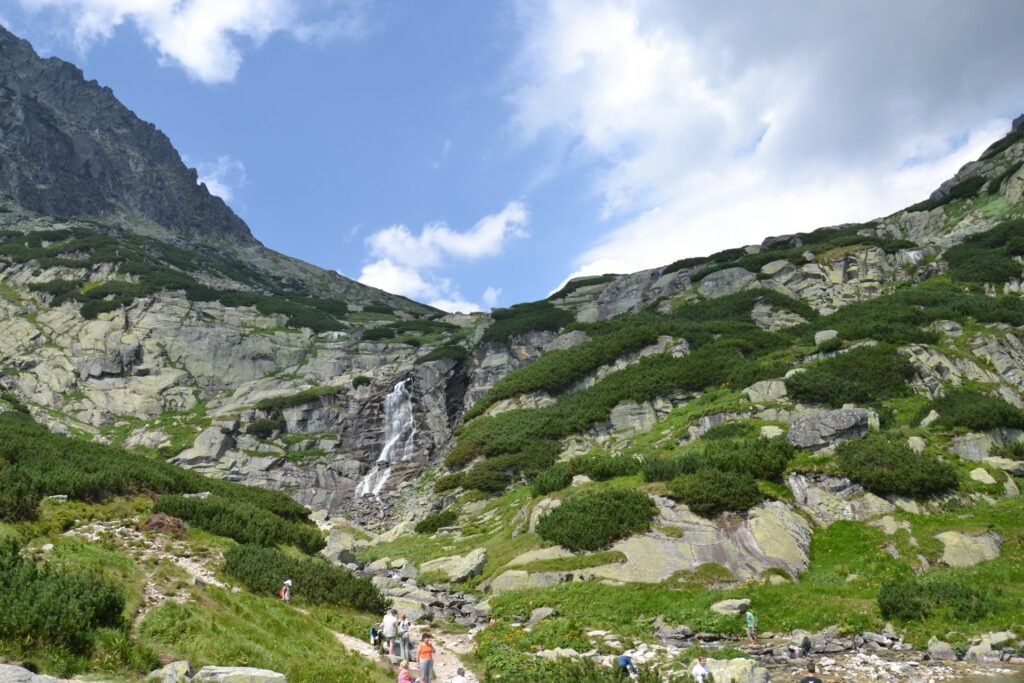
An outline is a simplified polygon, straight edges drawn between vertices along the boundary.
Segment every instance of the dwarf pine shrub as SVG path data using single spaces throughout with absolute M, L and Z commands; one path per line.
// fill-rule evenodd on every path
M 608 546 L 616 541 L 650 529 L 651 521 L 657 510 L 652 500 L 643 492 L 621 489 L 585 493 L 568 499 L 539 521 L 536 532 L 544 539 L 559 544 L 572 551 L 594 551 Z
M 318 557 L 309 558 L 293 557 L 276 549 L 252 545 L 238 545 L 229 549 L 225 555 L 224 572 L 240 581 L 251 592 L 267 595 L 276 595 L 285 579 L 293 580 L 293 595 L 297 598 L 314 604 L 347 605 L 360 610 L 381 614 L 390 606 L 390 601 L 384 598 L 369 579 L 359 578 L 347 569 L 333 565 Z
M 443 527 L 451 526 L 457 519 L 456 513 L 449 509 L 428 516 L 415 525 L 415 532 L 422 534 L 431 534 Z
M 712 517 L 726 511 L 743 512 L 757 505 L 763 498 L 757 486 L 756 480 L 748 473 L 705 468 L 697 470 L 694 474 L 684 475 L 668 482 L 669 497 L 687 505 L 693 513 L 705 517 Z
M 897 494 L 918 497 L 929 495 L 954 488 L 958 480 L 955 468 L 929 451 L 918 453 L 909 447 L 904 439 L 873 433 L 862 439 L 855 439 L 842 442 L 836 449 L 835 455 L 839 468 L 843 475 L 860 484 L 870 491 L 879 495 Z
M 998 597 L 995 590 L 986 590 L 974 583 L 961 571 L 941 569 L 912 577 L 886 582 L 880 589 L 877 600 L 883 617 L 908 621 L 924 619 L 938 612 L 948 612 L 957 620 L 978 621 L 998 608 Z

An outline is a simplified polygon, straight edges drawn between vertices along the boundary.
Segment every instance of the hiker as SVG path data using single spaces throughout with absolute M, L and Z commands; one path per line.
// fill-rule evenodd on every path
M 801 679 L 800 683 L 823 683 L 821 679 L 816 676 L 816 667 L 813 661 L 809 661 L 806 668 L 808 675 Z
M 617 659 L 618 670 L 622 674 L 632 677 L 636 676 L 638 672 L 637 668 L 631 656 L 627 654 L 622 654 Z
M 417 657 L 421 683 L 432 683 L 433 671 L 433 660 L 434 648 L 431 643 L 431 635 L 428 633 L 424 633 L 421 638 L 421 642 L 418 648 Z
M 291 596 L 291 592 L 292 580 L 287 578 L 284 582 L 279 591 L 279 596 L 286 604 L 290 604 Z
M 462 666 L 457 669 L 456 675 L 451 681 L 451 683 L 468 683 L 465 674 L 465 670 Z
M 399 620 L 397 614 L 397 610 L 392 609 L 384 615 L 382 623 L 382 633 L 387 649 L 389 655 L 394 654 L 394 643 L 398 636 L 398 626 Z
M 744 617 L 746 630 L 750 643 L 756 644 L 757 640 L 757 619 L 755 613 L 747 607 L 740 607 L 740 615 Z
M 397 683 L 415 683 L 409 671 L 409 662 L 403 660 L 400 665 Z
M 405 613 L 402 613 L 398 625 L 399 636 L 400 640 L 400 655 L 403 660 L 410 661 L 412 657 L 412 645 L 410 632 L 411 626 L 411 621 Z
M 710 671 L 707 667 L 706 655 L 701 654 L 693 665 L 691 672 L 692 677 L 696 683 L 705 683 L 710 675 Z

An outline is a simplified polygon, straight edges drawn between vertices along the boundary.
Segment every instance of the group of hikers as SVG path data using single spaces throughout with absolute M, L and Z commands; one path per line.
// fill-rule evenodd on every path
M 384 616 L 381 622 L 370 628 L 369 643 L 383 653 L 398 657 L 400 662 L 397 683 L 434 683 L 433 659 L 435 650 L 430 632 L 422 633 L 413 659 L 413 646 L 411 632 L 412 623 L 407 614 L 399 614 L 396 609 L 390 609 Z M 626 677 L 635 678 L 639 675 L 637 667 L 629 653 L 614 657 L 606 657 L 601 664 L 605 667 L 613 667 Z M 693 664 L 689 673 L 696 683 L 710 683 L 713 679 L 705 657 L 702 653 Z M 757 617 L 748 606 L 742 606 L 739 612 L 744 621 L 746 636 L 751 644 L 757 644 Z M 806 667 L 807 675 L 799 683 L 824 683 L 816 676 L 816 668 L 813 662 L 809 662 Z M 286 604 L 290 604 L 292 583 L 289 578 L 282 585 L 278 595 Z M 467 683 L 464 669 L 459 667 L 456 674 L 449 683 Z M 411 676 L 410 667 L 412 661 L 416 661 L 418 677 Z
M 381 622 L 370 629 L 370 643 L 381 651 L 400 660 L 397 683 L 434 683 L 434 656 L 435 650 L 430 632 L 426 632 L 421 635 L 414 657 L 411 630 L 412 622 L 405 613 L 399 615 L 396 609 L 391 609 L 384 616 Z M 449 683 L 467 683 L 464 669 L 460 666 Z M 413 677 L 409 668 L 414 660 L 416 664 L 417 677 Z

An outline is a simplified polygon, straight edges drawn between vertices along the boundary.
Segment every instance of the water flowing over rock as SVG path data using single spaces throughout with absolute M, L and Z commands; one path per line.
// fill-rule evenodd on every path
M 391 465 L 411 460 L 415 454 L 415 446 L 414 439 L 416 431 L 413 415 L 410 386 L 411 380 L 405 379 L 398 383 L 385 400 L 385 425 L 384 446 L 376 462 L 371 470 L 360 482 L 356 489 L 355 496 L 360 497 L 368 495 L 379 496 L 391 473 Z

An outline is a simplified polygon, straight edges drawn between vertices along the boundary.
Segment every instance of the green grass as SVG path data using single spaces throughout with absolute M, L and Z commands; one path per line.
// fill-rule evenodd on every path
M 393 681 L 393 676 L 360 656 L 346 653 L 326 626 L 316 618 L 308 616 L 274 598 L 257 597 L 247 593 L 235 594 L 214 587 L 192 593 L 193 602 L 182 605 L 167 603 L 150 613 L 140 627 L 141 642 L 175 659 L 187 659 L 196 667 L 229 662 L 233 665 L 263 668 L 285 673 L 291 683 L 382 683 Z
M 552 571 L 568 572 L 611 564 L 624 563 L 627 559 L 625 555 L 618 551 L 602 551 L 589 554 L 576 555 L 569 557 L 540 560 L 513 567 L 518 570 L 524 570 L 533 572 Z

